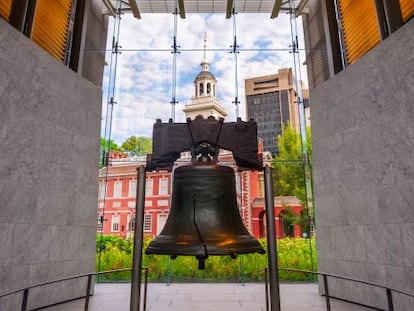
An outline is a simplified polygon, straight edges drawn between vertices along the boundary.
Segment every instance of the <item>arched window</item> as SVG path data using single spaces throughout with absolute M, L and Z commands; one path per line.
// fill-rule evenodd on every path
M 207 83 L 207 95 L 209 95 L 211 91 L 211 84 L 209 83 Z
M 204 91 L 204 85 L 205 84 L 201 83 L 199 85 L 199 94 L 200 96 L 203 95 Z

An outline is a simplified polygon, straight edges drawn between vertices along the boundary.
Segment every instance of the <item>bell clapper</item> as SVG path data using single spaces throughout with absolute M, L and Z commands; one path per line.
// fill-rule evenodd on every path
M 207 260 L 208 256 L 196 256 L 196 257 L 198 261 L 198 269 L 201 270 L 205 270 L 205 261 Z

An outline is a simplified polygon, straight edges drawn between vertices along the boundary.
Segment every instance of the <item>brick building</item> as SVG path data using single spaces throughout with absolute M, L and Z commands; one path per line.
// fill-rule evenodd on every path
M 144 159 L 136 159 L 125 158 L 115 160 L 106 168 L 101 169 L 99 177 L 99 197 L 97 217 L 98 224 L 97 231 L 105 235 L 116 235 L 126 238 L 131 237 L 135 228 L 136 180 L 137 175 L 136 170 L 139 166 L 145 164 Z M 236 181 L 236 192 L 238 205 L 245 227 L 257 238 L 265 237 L 265 214 L 263 173 L 256 171 L 235 171 Z M 147 172 L 146 184 L 144 224 L 144 236 L 154 237 L 160 233 L 166 221 L 170 207 L 170 202 L 172 190 L 172 173 L 167 171 Z M 281 213 L 285 207 L 289 206 L 298 217 L 303 208 L 300 201 L 294 197 L 275 197 L 274 202 L 277 239 L 288 235 L 301 236 L 301 229 L 299 225 L 294 225 L 292 233 L 287 232 Z M 223 165 L 230 165 L 233 161 L 231 153 L 224 151 L 220 159 Z

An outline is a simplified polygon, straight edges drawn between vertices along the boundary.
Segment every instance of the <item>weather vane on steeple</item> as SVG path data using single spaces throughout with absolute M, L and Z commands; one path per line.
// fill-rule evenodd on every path
M 206 59 L 206 48 L 207 44 L 206 46 L 207 39 L 207 35 L 205 31 L 204 38 L 204 59 Z
M 201 64 L 202 70 L 204 71 L 208 71 L 209 69 L 209 64 L 206 57 L 207 37 L 207 35 L 205 31 L 204 38 L 204 43 L 203 54 L 203 58 Z

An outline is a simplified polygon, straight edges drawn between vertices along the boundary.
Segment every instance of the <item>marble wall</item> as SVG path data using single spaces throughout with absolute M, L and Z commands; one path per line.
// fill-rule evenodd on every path
M 408 291 L 414 292 L 414 174 L 414 19 L 405 25 L 356 62 L 311 92 L 315 207 L 316 213 L 317 241 L 320 271 L 344 275 Z M 387 309 L 385 289 L 372 290 L 366 286 L 330 280 L 332 295 Z M 395 296 L 395 310 L 410 310 L 414 300 Z
M 99 143 L 101 108 L 101 89 L 57 61 L 0 18 L 0 207 L 0 294 L 22 287 L 68 276 L 95 271 L 95 242 Z M 49 286 L 31 291 L 29 297 L 30 308 L 85 295 L 86 279 Z M 20 294 L 0 301 L 0 310 L 19 310 L 15 302 L 22 300 Z

